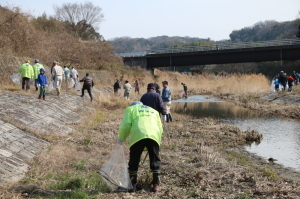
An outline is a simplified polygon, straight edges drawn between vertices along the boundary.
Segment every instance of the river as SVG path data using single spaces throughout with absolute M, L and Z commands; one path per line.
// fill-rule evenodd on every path
M 217 119 L 222 123 L 236 126 L 243 130 L 255 130 L 264 135 L 262 142 L 258 145 L 254 143 L 250 146 L 243 146 L 248 151 L 254 153 L 265 158 L 266 160 L 271 157 L 278 160 L 275 162 L 292 168 L 300 172 L 300 124 L 299 120 L 278 118 L 268 116 L 256 111 L 236 105 L 232 103 L 223 101 L 213 98 L 202 96 L 193 96 L 187 99 L 181 99 L 172 101 L 172 111 L 178 113 L 192 115 L 198 117 L 211 117 Z

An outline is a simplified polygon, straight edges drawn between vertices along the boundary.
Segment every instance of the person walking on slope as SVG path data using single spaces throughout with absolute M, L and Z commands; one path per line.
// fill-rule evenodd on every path
M 185 99 L 186 98 L 188 97 L 187 92 L 188 89 L 186 84 L 185 83 L 181 83 L 183 87 L 185 95 Z
M 90 97 L 91 103 L 93 99 L 92 95 L 91 90 L 94 85 L 94 81 L 93 80 L 89 75 L 89 73 L 86 73 L 86 76 L 81 80 L 78 82 L 84 82 L 82 89 L 82 93 L 81 97 L 85 96 L 84 95 L 84 90 L 87 90 Z
M 52 77 L 54 81 L 54 88 L 56 88 L 57 94 L 59 96 L 61 92 L 60 91 L 61 86 L 64 73 L 64 72 L 61 66 L 57 65 L 57 64 L 54 60 L 53 64 L 54 66 L 52 70 Z
M 37 92 L 38 88 L 38 83 L 37 79 L 38 81 L 38 76 L 40 73 L 40 69 L 43 68 L 44 68 L 42 64 L 40 64 L 38 59 L 35 59 L 34 62 L 35 63 L 32 67 L 34 72 L 34 78 L 32 79 L 35 79 L 35 87 Z
M 143 105 L 142 102 L 137 101 L 133 102 L 131 106 L 126 108 L 122 122 L 119 128 L 119 136 L 118 143 L 121 144 L 129 137 L 130 154 L 130 158 L 128 166 L 129 173 L 131 181 L 133 187 L 133 191 L 137 191 L 139 189 L 137 185 L 137 178 L 138 168 L 142 152 L 143 152 L 145 148 L 148 150 L 150 162 L 150 168 L 152 172 L 153 176 L 152 183 L 152 191 L 156 193 L 159 189 L 160 179 L 159 179 L 161 164 L 160 156 L 159 153 L 163 130 L 161 120 L 158 112 L 150 107 Z
M 146 93 L 141 97 L 140 101 L 145 105 L 150 107 L 154 109 L 163 115 L 165 115 L 167 114 L 166 111 L 164 104 L 160 95 L 155 91 L 156 89 L 156 85 L 152 83 L 149 83 L 147 87 L 147 93 Z
M 34 72 L 29 60 L 26 60 L 24 64 L 22 64 L 19 68 L 19 72 L 21 73 L 22 79 L 22 89 L 27 91 L 28 90 L 30 89 L 30 78 L 31 80 L 34 76 Z
M 78 76 L 78 72 L 77 71 L 73 66 L 72 69 L 70 72 L 70 76 L 74 81 L 74 89 L 75 87 L 76 82 L 77 84 Z
M 131 88 L 132 88 L 128 81 L 126 79 L 124 86 L 123 84 L 124 94 L 124 98 L 128 100 L 129 100 L 130 92 L 131 92 Z
M 281 90 L 285 91 L 286 87 L 286 85 L 287 81 L 286 83 L 287 79 L 285 78 L 287 78 L 284 72 L 285 71 L 280 71 L 279 78 L 279 82 L 283 87 L 284 88 Z
M 166 112 L 166 118 L 167 122 L 172 122 L 172 117 L 170 112 L 171 102 L 171 92 L 168 86 L 168 82 L 167 81 L 163 81 L 162 83 L 163 87 L 162 94 L 161 96 L 165 106 Z
M 70 71 L 67 66 L 64 66 L 64 70 L 63 68 L 64 72 L 64 79 L 66 84 L 68 84 L 68 82 L 70 78 Z
M 38 99 L 46 100 L 45 97 L 45 85 L 47 85 L 47 77 L 45 73 L 45 69 L 43 68 L 40 69 L 40 74 L 39 74 L 37 79 L 37 83 L 40 84 L 40 93 Z
M 292 88 L 294 84 L 294 77 L 293 79 L 292 75 L 288 76 L 287 79 L 288 85 L 289 89 L 288 87 L 288 92 L 292 92 Z
M 114 94 L 117 95 L 118 95 L 118 90 L 121 89 L 120 81 L 117 79 L 116 78 L 116 83 L 115 81 L 113 88 L 114 86 Z
M 138 82 L 138 80 L 136 80 L 133 86 L 135 88 L 135 92 L 138 92 L 139 95 L 139 90 L 140 86 Z

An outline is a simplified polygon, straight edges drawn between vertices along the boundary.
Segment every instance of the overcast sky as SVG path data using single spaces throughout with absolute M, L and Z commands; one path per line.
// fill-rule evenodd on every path
M 300 5 L 300 0 L 209 0 L 101 0 L 87 0 L 95 5 L 100 6 L 104 14 L 105 21 L 101 23 L 99 32 L 106 39 L 111 39 L 117 37 L 129 36 L 133 38 L 140 37 L 146 38 L 164 35 L 171 36 L 184 36 L 204 38 L 210 38 L 213 40 L 229 39 L 229 34 L 234 30 L 240 29 L 244 27 L 251 26 L 260 21 L 271 20 L 275 20 L 280 22 L 293 20 L 299 17 Z M 70 0 L 0 0 L 0 6 L 18 6 L 24 11 L 33 13 L 37 17 L 45 12 L 48 15 L 54 15 L 53 5 L 61 6 L 63 3 L 82 2 L 86 2 L 83 0 L 72 1 Z

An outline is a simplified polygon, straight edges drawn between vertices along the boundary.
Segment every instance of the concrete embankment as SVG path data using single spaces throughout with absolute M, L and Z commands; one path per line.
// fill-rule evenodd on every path
M 80 121 L 81 117 L 77 112 L 80 111 L 90 109 L 87 107 L 82 105 L 90 100 L 87 98 L 81 98 L 77 95 L 72 95 L 64 94 L 59 98 L 55 96 L 48 97 L 47 101 L 39 100 L 32 96 L 27 95 L 5 94 L 1 94 L 0 101 L 0 178 L 0 182 L 11 182 L 20 180 L 25 174 L 29 167 L 26 162 L 40 152 L 50 146 L 50 143 L 38 137 L 38 135 L 47 134 L 66 134 L 72 132 L 72 124 Z

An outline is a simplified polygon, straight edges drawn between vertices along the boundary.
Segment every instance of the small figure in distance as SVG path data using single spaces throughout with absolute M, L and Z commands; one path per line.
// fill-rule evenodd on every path
M 124 98 L 128 100 L 129 100 L 130 92 L 131 92 L 131 88 L 132 88 L 128 81 L 129 80 L 126 80 L 124 86 L 123 84 L 124 94 Z
M 45 73 L 45 69 L 43 68 L 40 69 L 40 74 L 39 74 L 37 79 L 37 83 L 40 84 L 40 93 L 38 99 L 46 100 L 45 97 L 45 85 L 47 85 L 47 77 Z
M 185 95 L 185 99 L 186 98 L 188 97 L 187 93 L 187 89 L 188 89 L 186 84 L 185 83 L 181 83 L 183 87 Z
M 163 87 L 162 94 L 161 96 L 165 106 L 166 112 L 166 117 L 167 123 L 170 122 L 172 122 L 172 116 L 170 112 L 171 102 L 171 92 L 169 86 L 168 88 L 168 83 L 167 81 L 163 81 L 162 83 Z
M 34 72 L 29 60 L 26 60 L 24 64 L 22 64 L 19 68 L 19 73 L 21 73 L 22 79 L 22 89 L 27 91 L 28 90 L 30 89 L 30 78 L 31 80 L 34 76 Z
M 136 80 L 133 86 L 135 89 L 135 94 L 137 91 L 139 96 L 139 90 L 140 86 L 138 82 L 138 80 Z
M 70 78 L 70 71 L 67 66 L 64 66 L 64 78 L 66 85 L 67 85 Z
M 86 76 L 81 80 L 78 82 L 84 82 L 82 89 L 82 93 L 81 97 L 85 96 L 84 95 L 84 90 L 87 90 L 89 94 L 91 102 L 92 102 L 93 98 L 92 96 L 91 89 L 94 85 L 94 81 L 93 80 L 89 75 L 89 73 L 86 73 Z
M 57 94 L 59 97 L 61 93 L 60 89 L 61 89 L 62 80 L 64 75 L 64 72 L 61 66 L 58 65 L 57 62 L 54 61 L 53 63 L 52 76 L 52 77 L 54 81 L 54 88 L 56 88 Z
M 75 85 L 78 81 L 78 72 L 77 71 L 73 66 L 72 69 L 70 72 L 70 78 L 72 78 L 73 79 L 75 84 L 74 83 L 74 87 L 75 89 Z
M 114 86 L 114 94 L 117 95 L 118 95 L 119 88 L 120 90 L 121 88 L 120 82 L 117 78 L 116 81 L 116 83 L 115 81 L 113 88 Z
M 34 72 L 34 78 L 32 78 L 36 81 L 35 82 L 36 91 L 38 91 L 38 85 L 37 87 L 38 82 L 37 79 L 38 81 L 38 76 L 40 73 L 40 69 L 43 68 L 44 68 L 42 64 L 38 63 L 41 62 L 37 59 L 35 59 L 34 62 L 35 63 L 32 67 Z

